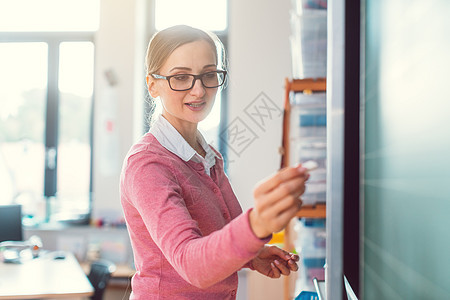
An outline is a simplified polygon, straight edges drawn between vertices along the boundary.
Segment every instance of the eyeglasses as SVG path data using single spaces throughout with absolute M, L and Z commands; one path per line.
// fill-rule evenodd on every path
M 216 71 L 212 71 L 197 75 L 189 74 L 179 74 L 168 76 L 164 76 L 156 74 L 152 74 L 153 77 L 157 79 L 163 79 L 167 80 L 171 89 L 175 91 L 186 91 L 192 89 L 195 84 L 196 80 L 199 79 L 205 88 L 215 88 L 223 85 L 228 71 L 218 70 Z

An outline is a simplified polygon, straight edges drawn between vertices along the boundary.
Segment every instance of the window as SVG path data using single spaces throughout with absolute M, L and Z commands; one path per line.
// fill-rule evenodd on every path
M 2 87 L 0 91 L 0 104 L 2 108 L 0 112 L 0 168 L 2 183 L 0 204 L 10 204 L 16 197 L 18 201 L 32 202 L 23 210 L 29 212 L 31 207 L 35 207 L 42 199 L 44 187 L 45 130 L 45 126 L 48 53 L 48 44 L 40 42 L 32 43 L 0 43 L 0 80 Z
M 90 196 L 91 150 L 91 125 L 94 63 L 94 46 L 92 42 L 83 42 L 61 42 L 59 49 L 60 56 L 58 84 L 59 88 L 59 99 L 58 124 L 59 130 L 57 147 L 58 151 L 57 162 L 57 205 L 53 206 L 52 214 L 53 218 L 62 220 L 75 218 L 80 215 L 89 214 L 89 201 Z
M 99 16 L 99 1 L 85 0 L 79 1 L 57 0 L 18 0 L 12 1 L 0 0 L 0 81 L 2 85 L 0 93 L 0 178 L 2 185 L 0 192 L 0 204 L 18 203 L 23 205 L 23 212 L 28 223 L 38 223 L 44 221 L 76 221 L 84 224 L 90 217 L 92 184 L 91 175 L 94 54 L 93 35 L 98 26 Z
M 214 32 L 219 32 L 227 30 L 227 0 L 193 0 L 189 1 L 181 0 L 155 0 L 155 28 L 159 30 L 178 24 L 186 24 L 195 27 L 204 28 Z
M 154 18 L 155 22 L 155 29 L 160 30 L 178 24 L 184 24 L 214 32 L 220 39 L 224 45 L 227 50 L 228 32 L 228 17 L 227 10 L 228 0 L 194 0 L 190 1 L 180 0 L 155 0 Z M 199 129 L 204 135 L 206 140 L 217 148 L 225 156 L 225 146 L 221 141 L 219 135 L 226 121 L 226 104 L 227 94 L 225 88 L 221 93 L 217 95 L 215 104 L 209 116 L 204 121 L 199 124 Z
M 7 32 L 62 32 L 73 31 L 77 32 L 86 31 L 92 32 L 97 30 L 99 25 L 99 11 L 100 5 L 99 0 L 0 0 L 0 31 Z

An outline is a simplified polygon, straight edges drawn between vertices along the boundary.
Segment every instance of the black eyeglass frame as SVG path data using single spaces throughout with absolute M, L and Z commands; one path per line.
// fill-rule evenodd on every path
M 202 84 L 203 87 L 208 88 L 216 88 L 221 86 L 225 83 L 226 79 L 227 71 L 223 70 L 217 70 L 215 71 L 211 71 L 203 73 L 198 75 L 190 74 L 174 74 L 176 75 L 165 76 L 157 74 L 150 74 L 156 79 L 163 79 L 167 80 L 170 88 L 174 91 L 186 91 L 192 89 L 194 86 L 196 81 L 199 80 Z M 181 76 L 179 75 L 186 75 L 193 76 L 192 84 L 189 88 L 183 89 L 175 89 L 171 86 L 170 79 L 177 76 Z M 223 74 L 224 77 L 222 83 L 216 86 L 206 86 L 203 81 L 203 79 L 202 79 L 204 75 L 210 74 L 211 73 L 218 73 Z

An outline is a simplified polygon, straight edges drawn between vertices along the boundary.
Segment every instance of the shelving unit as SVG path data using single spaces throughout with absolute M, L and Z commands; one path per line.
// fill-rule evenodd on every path
M 285 79 L 285 92 L 281 168 L 312 160 L 316 161 L 320 165 L 317 169 L 310 172 L 310 177 L 307 183 L 305 192 L 302 196 L 303 206 L 284 231 L 284 248 L 289 251 L 297 250 L 301 256 L 299 271 L 285 278 L 284 300 L 292 300 L 302 291 L 314 291 L 312 277 L 324 278 L 325 248 L 326 239 L 325 222 L 327 214 L 326 196 L 327 184 L 327 130 L 326 126 L 327 118 L 326 96 L 327 56 L 327 0 L 292 0 L 292 7 L 290 14 L 291 35 L 290 39 L 292 62 L 292 80 Z M 299 231 L 298 239 L 296 236 Z
M 285 98 L 284 105 L 283 128 L 283 132 L 281 154 L 282 152 L 281 169 L 297 162 L 291 161 L 291 107 L 292 109 L 291 100 L 291 93 L 298 93 L 311 94 L 317 92 L 326 92 L 326 78 L 310 79 L 312 78 L 304 79 L 296 79 L 290 80 L 286 78 L 285 81 Z M 326 204 L 315 204 L 313 205 L 304 205 L 296 217 L 319 218 L 326 218 Z
M 292 99 L 296 93 L 302 93 L 305 95 L 312 95 L 315 93 L 324 93 L 326 90 L 326 78 L 318 78 L 316 79 L 308 78 L 306 79 L 301 79 L 285 80 L 285 98 L 284 105 L 283 128 L 282 144 L 281 151 L 282 155 L 281 168 L 297 163 L 297 161 L 292 161 L 292 137 L 291 135 Z M 296 217 L 298 218 L 313 219 L 326 219 L 326 203 L 316 203 L 305 205 L 301 208 Z M 294 229 L 295 219 L 289 224 L 285 230 L 284 235 L 284 246 L 286 250 L 293 251 L 295 248 L 294 242 L 296 238 Z M 294 298 L 296 274 L 293 274 L 285 278 L 284 287 L 284 300 L 290 300 Z

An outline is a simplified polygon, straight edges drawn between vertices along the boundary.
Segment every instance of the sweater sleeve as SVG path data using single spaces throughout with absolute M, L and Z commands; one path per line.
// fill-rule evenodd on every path
M 176 176 L 176 171 L 169 162 L 150 158 L 145 159 L 132 157 L 129 162 L 125 182 L 130 200 L 138 211 L 150 235 L 165 257 L 178 274 L 191 284 L 200 288 L 206 288 L 226 278 L 240 269 L 256 256 L 259 251 L 270 238 L 262 240 L 255 236 L 250 226 L 249 219 L 249 211 L 244 212 L 222 228 L 204 237 L 191 216 L 183 198 L 182 191 Z

